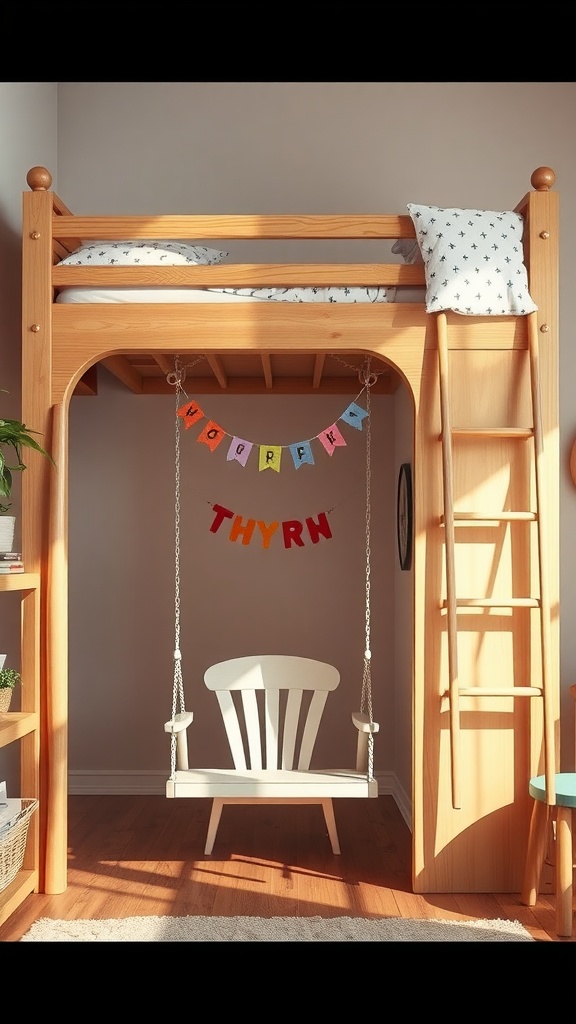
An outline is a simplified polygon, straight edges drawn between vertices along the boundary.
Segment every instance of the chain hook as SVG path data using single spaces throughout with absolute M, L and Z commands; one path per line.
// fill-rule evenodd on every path
M 365 387 L 370 388 L 377 382 L 378 376 L 375 372 L 371 372 L 370 367 L 370 357 L 368 357 L 365 363 L 358 369 L 358 377 L 361 384 Z
M 186 368 L 182 366 L 179 356 L 175 356 L 175 369 L 173 372 L 166 374 L 166 380 L 169 385 L 174 386 L 179 390 L 183 388 L 183 383 L 186 378 Z

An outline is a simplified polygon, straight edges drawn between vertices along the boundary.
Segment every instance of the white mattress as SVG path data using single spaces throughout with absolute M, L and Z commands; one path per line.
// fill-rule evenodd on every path
M 60 303 L 202 303 L 267 302 L 271 301 L 347 303 L 414 302 L 424 302 L 425 289 L 412 287 L 386 287 L 372 288 L 368 287 L 284 288 L 235 289 L 229 288 L 174 288 L 170 289 L 154 288 L 124 288 L 114 289 L 104 288 L 92 289 L 73 286 L 62 289 L 55 300 Z

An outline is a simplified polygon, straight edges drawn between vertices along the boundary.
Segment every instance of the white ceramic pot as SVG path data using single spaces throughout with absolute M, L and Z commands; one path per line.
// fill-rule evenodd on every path
M 0 515 L 0 552 L 14 552 L 14 536 L 15 530 L 16 516 L 5 515 Z

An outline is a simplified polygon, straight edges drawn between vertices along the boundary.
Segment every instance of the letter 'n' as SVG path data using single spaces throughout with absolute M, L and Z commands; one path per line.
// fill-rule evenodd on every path
M 312 517 L 306 518 L 306 523 L 312 543 L 316 544 L 318 542 L 320 535 L 324 536 L 326 539 L 330 539 L 332 536 L 326 513 L 323 512 L 318 515 L 318 523 L 316 523 Z

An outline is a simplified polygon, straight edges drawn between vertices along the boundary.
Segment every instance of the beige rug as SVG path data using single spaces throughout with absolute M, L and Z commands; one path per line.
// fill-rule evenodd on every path
M 518 921 L 496 920 L 451 921 L 404 919 L 400 918 L 368 919 L 344 916 L 332 918 L 310 917 L 293 918 L 285 917 L 138 917 L 108 920 L 54 920 L 43 918 L 36 922 L 20 941 L 71 942 L 98 942 L 227 941 L 322 941 L 357 942 L 406 941 L 410 942 L 485 941 L 535 941 Z

